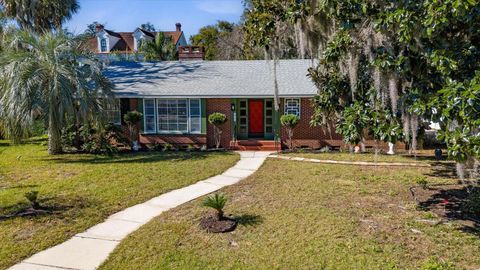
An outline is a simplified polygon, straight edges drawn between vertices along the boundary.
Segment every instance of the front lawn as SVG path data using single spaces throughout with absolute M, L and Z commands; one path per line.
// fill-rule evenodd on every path
M 236 185 L 225 188 L 223 192 L 230 198 L 225 212 L 240 218 L 241 223 L 233 233 L 219 234 L 209 234 L 199 229 L 199 220 L 211 210 L 203 208 L 199 199 L 167 212 L 156 218 L 122 242 L 101 269 L 317 269 L 419 269 L 436 266 L 446 267 L 429 269 L 455 269 L 459 268 L 476 269 L 480 266 L 480 230 L 470 223 L 452 220 L 436 225 L 445 208 L 434 207 L 438 200 L 427 200 L 441 189 L 448 188 L 445 184 L 455 184 L 456 180 L 448 177 L 443 167 L 425 168 L 395 168 L 316 164 L 282 160 L 269 159 L 257 173 Z M 432 189 L 421 193 L 425 201 L 424 210 L 419 210 L 410 194 L 409 187 L 415 186 L 418 179 L 427 179 Z
M 72 155 L 48 156 L 44 140 L 39 139 L 23 145 L 11 146 L 5 141 L 0 141 L 0 267 L 1 270 L 37 252 L 62 242 L 76 234 L 100 222 L 113 213 L 171 190 L 185 186 L 220 173 L 232 166 L 240 159 L 236 153 L 164 153 L 158 152 L 104 156 L 82 154 Z M 41 205 L 51 210 L 53 213 L 32 217 L 7 217 L 29 207 L 23 194 L 33 190 L 38 191 Z

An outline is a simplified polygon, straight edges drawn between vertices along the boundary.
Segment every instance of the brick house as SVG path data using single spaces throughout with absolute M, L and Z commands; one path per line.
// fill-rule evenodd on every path
M 114 93 L 118 99 L 119 109 L 112 115 L 120 125 L 122 115 L 128 111 L 137 110 L 144 114 L 141 126 L 140 144 L 144 146 L 168 143 L 178 145 L 192 145 L 214 147 L 213 128 L 207 121 L 208 115 L 214 112 L 224 113 L 227 117 L 227 121 L 222 127 L 222 146 L 231 149 L 255 149 L 272 150 L 287 145 L 286 131 L 280 124 L 279 118 L 283 114 L 297 114 L 301 121 L 295 129 L 294 144 L 298 147 L 320 148 L 326 145 L 341 144 L 342 137 L 337 134 L 328 134 L 318 127 L 310 127 L 310 121 L 313 111 L 311 99 L 316 93 L 317 89 L 306 75 L 308 69 L 312 64 L 312 60 L 280 60 L 278 67 L 278 81 L 280 101 L 280 108 L 278 112 L 274 109 L 272 62 L 260 61 L 180 61 L 143 63 L 135 62 L 122 62 L 114 63 L 108 67 L 106 74 L 115 85 Z

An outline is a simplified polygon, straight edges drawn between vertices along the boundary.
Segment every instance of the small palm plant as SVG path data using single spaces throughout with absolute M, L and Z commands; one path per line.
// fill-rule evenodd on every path
M 216 194 L 211 196 L 209 196 L 204 200 L 202 205 L 206 207 L 209 207 L 214 209 L 218 212 L 217 213 L 218 220 L 223 220 L 224 218 L 224 212 L 223 210 L 227 201 L 227 197 L 225 195 L 216 193 L 218 194 Z

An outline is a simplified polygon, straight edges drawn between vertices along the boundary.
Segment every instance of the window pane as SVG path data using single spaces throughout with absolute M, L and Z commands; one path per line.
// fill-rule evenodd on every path
M 201 132 L 201 118 L 199 117 L 191 117 L 190 120 L 191 118 L 190 128 L 192 133 L 197 133 Z
M 286 99 L 284 103 L 284 113 L 287 114 L 293 114 L 298 116 L 299 118 L 300 116 L 300 99 Z

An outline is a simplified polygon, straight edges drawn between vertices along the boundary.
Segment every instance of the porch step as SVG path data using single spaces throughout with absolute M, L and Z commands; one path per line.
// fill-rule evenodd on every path
M 280 151 L 281 149 L 281 144 L 277 142 L 277 144 L 272 140 L 241 140 L 234 142 L 233 140 L 231 143 L 231 148 L 235 150 L 246 151 Z

